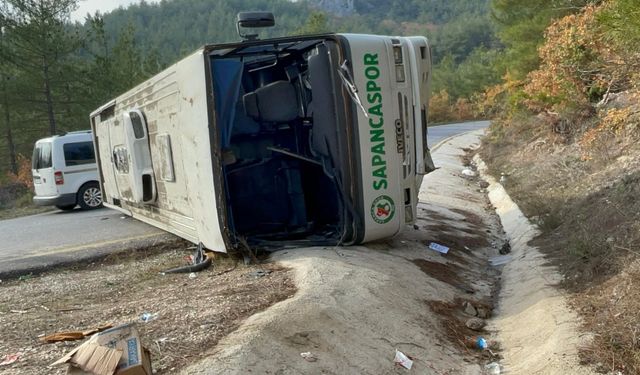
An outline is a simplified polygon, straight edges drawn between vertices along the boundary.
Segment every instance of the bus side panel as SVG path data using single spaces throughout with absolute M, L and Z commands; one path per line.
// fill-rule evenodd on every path
M 100 109 L 91 116 L 99 115 L 95 126 L 99 140 L 99 149 L 104 178 L 104 184 L 107 206 L 115 207 L 113 198 L 119 199 L 120 210 L 130 213 L 135 218 L 196 243 L 202 242 L 207 248 L 218 251 L 226 251 L 218 222 L 215 191 L 213 187 L 212 159 L 207 111 L 206 77 L 203 50 L 184 59 L 116 99 L 114 116 L 105 121 L 99 122 Z M 157 199 L 150 204 L 134 203 L 127 193 L 132 187 L 128 179 L 118 177 L 124 172 L 117 170 L 113 157 L 115 147 L 120 153 L 124 143 L 122 139 L 123 114 L 135 109 L 140 110 L 146 121 Z
M 399 116 L 397 105 L 397 93 L 395 86 L 394 68 L 390 63 L 392 56 L 391 38 L 386 37 L 346 34 L 351 51 L 354 80 L 359 91 L 360 98 L 368 116 L 361 111 L 357 114 L 360 148 L 360 159 L 362 174 L 362 190 L 365 225 L 364 242 L 395 235 L 401 228 L 404 218 L 404 207 L 402 183 L 402 156 L 397 151 L 396 144 L 395 123 Z

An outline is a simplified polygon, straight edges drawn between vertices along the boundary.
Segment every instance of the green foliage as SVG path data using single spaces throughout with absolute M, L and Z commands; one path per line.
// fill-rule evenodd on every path
M 637 0 L 615 0 L 601 15 L 599 20 L 605 28 L 605 33 L 614 40 L 618 44 L 630 50 L 638 51 L 640 48 L 640 5 Z
M 316 11 L 311 13 L 306 22 L 303 26 L 294 32 L 294 34 L 301 35 L 312 34 L 316 34 L 329 32 L 328 19 L 326 13 Z
M 594 0 L 492 0 L 491 6 L 493 18 L 498 28 L 498 35 L 505 46 L 503 57 L 503 63 L 515 79 L 522 79 L 531 71 L 537 68 L 540 62 L 538 55 L 538 49 L 544 41 L 544 31 L 553 20 L 568 14 L 576 12 L 588 4 L 598 2 Z
M 458 101 L 496 82 L 502 68 L 495 68 L 498 54 L 493 50 L 500 45 L 488 14 L 490 0 L 355 0 L 356 14 L 346 17 L 334 17 L 317 10 L 313 1 L 265 0 L 162 0 L 158 3 L 142 2 L 104 14 L 87 15 L 84 22 L 69 23 L 68 15 L 76 6 L 77 0 L 0 0 L 0 78 L 0 173 L 16 167 L 16 154 L 30 155 L 35 140 L 49 134 L 89 128 L 88 115 L 91 111 L 204 44 L 238 41 L 235 25 L 237 12 L 248 10 L 270 10 L 276 15 L 276 27 L 260 30 L 261 38 L 281 36 L 297 33 L 348 32 L 393 35 L 425 35 L 431 40 L 435 64 L 434 79 L 436 87 L 447 90 L 452 105 L 463 103 L 466 109 L 468 101 Z M 43 58 L 47 65 L 48 80 L 42 68 Z M 49 95 L 43 92 L 48 81 Z
M 475 93 L 482 92 L 487 86 L 494 85 L 500 82 L 501 77 L 500 72 L 495 69 L 494 64 L 498 57 L 498 51 L 481 47 L 473 50 L 461 63 L 456 64 L 454 55 L 448 54 L 434 67 L 433 82 L 433 89 L 435 93 L 445 89 L 453 98 L 464 97 L 469 98 Z

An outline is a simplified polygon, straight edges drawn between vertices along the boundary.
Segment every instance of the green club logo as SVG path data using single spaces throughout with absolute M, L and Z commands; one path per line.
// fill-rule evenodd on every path
M 395 206 L 393 201 L 390 197 L 385 195 L 381 195 L 374 200 L 371 207 L 371 213 L 373 220 L 377 223 L 381 224 L 385 224 L 389 222 L 393 218 L 395 211 Z

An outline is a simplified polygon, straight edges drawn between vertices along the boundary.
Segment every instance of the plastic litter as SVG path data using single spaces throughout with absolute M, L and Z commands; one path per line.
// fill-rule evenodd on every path
M 410 358 L 403 353 L 399 351 L 396 349 L 394 361 L 395 365 L 399 365 L 409 370 L 412 368 L 413 362 Z
M 429 247 L 429 249 L 439 252 L 443 254 L 447 254 L 449 250 L 449 247 L 433 242 L 431 242 L 428 247 Z
M 463 169 L 461 173 L 462 173 L 463 176 L 470 177 L 476 177 L 477 173 L 470 169 L 466 168 L 467 169 Z
M 145 313 L 141 314 L 140 319 L 142 322 L 147 323 L 154 320 L 158 318 L 158 313 L 153 313 L 143 312 Z
M 484 350 L 488 348 L 488 344 L 486 340 L 482 337 L 478 337 L 476 340 L 476 348 L 479 349 Z
M 9 354 L 5 356 L 4 360 L 1 363 L 0 361 L 0 366 L 4 366 L 9 365 L 15 362 L 21 357 L 22 353 L 19 352 L 14 354 Z
M 490 258 L 489 262 L 491 266 L 498 266 L 503 265 L 511 261 L 512 257 L 508 255 L 501 255 L 503 256 L 498 256 Z
M 499 364 L 495 362 L 488 363 L 490 364 L 485 365 L 486 374 L 491 375 L 500 375 L 501 373 L 501 369 Z
M 317 357 L 316 357 L 310 352 L 304 352 L 299 354 L 301 355 L 301 356 L 305 361 L 310 362 L 315 362 L 317 361 Z
M 195 279 L 197 276 L 195 272 L 191 272 L 188 277 L 190 278 L 188 279 Z

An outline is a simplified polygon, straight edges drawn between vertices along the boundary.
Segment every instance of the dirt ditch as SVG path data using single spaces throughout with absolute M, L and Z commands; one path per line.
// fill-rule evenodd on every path
M 241 265 L 231 258 L 217 257 L 212 267 L 191 277 L 187 274 L 173 274 L 161 275 L 159 271 L 186 263 L 184 257 L 191 253 L 184 250 L 184 242 L 129 255 L 112 257 L 82 269 L 70 269 L 0 284 L 0 351 L 3 355 L 19 353 L 20 357 L 17 362 L 0 368 L 0 374 L 65 374 L 66 367 L 47 367 L 83 341 L 44 344 L 38 338 L 54 332 L 84 330 L 103 325 L 136 322 L 144 344 L 151 352 L 154 374 L 172 374 L 186 364 L 195 360 L 214 347 L 220 339 L 232 331 L 249 316 L 293 295 L 296 289 L 291 279 L 289 270 L 274 263 L 250 266 Z M 140 318 L 145 312 L 157 318 L 144 324 Z

